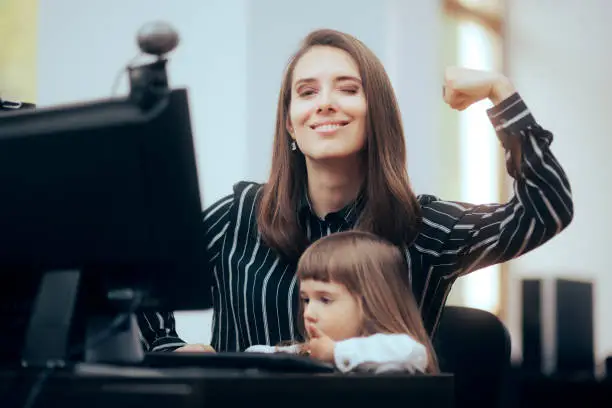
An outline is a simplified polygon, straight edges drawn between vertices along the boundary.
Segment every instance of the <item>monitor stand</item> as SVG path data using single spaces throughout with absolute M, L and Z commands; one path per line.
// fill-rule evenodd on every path
M 75 348 L 71 346 L 72 329 L 75 325 L 75 308 L 77 304 L 82 274 L 81 270 L 59 270 L 47 272 L 43 274 L 38 294 L 34 302 L 22 353 L 22 366 L 27 367 L 62 367 L 71 362 L 76 355 L 83 355 L 84 362 L 91 363 L 125 364 L 132 365 L 141 363 L 145 356 L 139 337 L 138 325 L 134 313 L 139 303 L 140 293 L 130 290 L 120 290 L 109 293 L 108 298 L 117 311 L 114 315 L 102 316 L 85 316 L 85 339 L 83 344 Z

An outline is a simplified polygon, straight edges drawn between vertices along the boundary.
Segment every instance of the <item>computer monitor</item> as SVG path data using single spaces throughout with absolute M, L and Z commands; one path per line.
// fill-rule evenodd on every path
M 13 306 L 14 319 L 27 319 L 29 324 L 22 357 L 26 364 L 60 364 L 70 358 L 69 346 L 81 328 L 89 330 L 85 349 L 92 359 L 133 361 L 141 358 L 133 315 L 136 310 L 188 310 L 209 308 L 211 304 L 210 275 L 204 264 L 206 243 L 202 242 L 201 203 L 189 112 L 187 91 L 171 90 L 145 107 L 130 98 L 120 98 L 62 107 L 20 111 L 0 114 L 0 280 L 0 298 L 18 303 L 29 301 L 30 307 Z M 120 343 L 108 343 L 113 338 Z

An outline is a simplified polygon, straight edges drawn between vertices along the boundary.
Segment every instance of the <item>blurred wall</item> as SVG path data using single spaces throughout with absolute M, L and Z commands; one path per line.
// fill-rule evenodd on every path
M 609 42 L 612 37 L 612 6 L 607 0 L 586 0 L 581 2 L 570 0 L 508 0 L 508 48 L 507 53 L 509 73 L 540 123 L 554 133 L 555 137 L 552 148 L 571 181 L 575 203 L 575 219 L 566 231 L 538 250 L 510 263 L 510 293 L 508 305 L 508 320 L 513 336 L 515 357 L 520 355 L 520 279 L 525 276 L 546 277 L 562 277 L 591 280 L 596 284 L 594 305 L 596 354 L 600 364 L 605 356 L 612 355 L 612 273 L 609 260 L 612 225 L 611 207 L 612 197 L 612 161 L 609 156 L 612 151 L 612 102 L 610 98 L 612 91 L 612 57 Z M 543 321 L 552 322 L 552 315 L 546 314 Z M 550 355 L 550 344 L 545 351 Z
M 312 29 L 326 27 L 347 31 L 364 41 L 382 60 L 390 74 L 399 98 L 407 134 L 409 169 L 416 191 L 445 195 L 443 184 L 448 170 L 434 158 L 445 141 L 440 138 L 438 113 L 440 108 L 442 71 L 438 58 L 441 9 L 439 0 L 383 0 L 346 0 L 297 2 L 280 0 L 179 0 L 172 2 L 157 0 L 103 1 L 56 0 L 41 2 L 39 12 L 38 101 L 41 106 L 109 96 L 116 76 L 120 70 L 136 53 L 135 34 L 143 23 L 157 19 L 167 20 L 179 30 L 182 40 L 178 50 L 173 54 L 169 69 L 172 85 L 189 87 L 191 108 L 204 206 L 231 191 L 232 184 L 241 179 L 262 181 L 267 178 L 275 117 L 276 101 L 285 64 L 303 36 Z M 188 341 L 207 342 L 210 335 L 210 313 L 179 313 L 178 322 L 180 334 Z M 127 90 L 124 77 L 119 93 Z

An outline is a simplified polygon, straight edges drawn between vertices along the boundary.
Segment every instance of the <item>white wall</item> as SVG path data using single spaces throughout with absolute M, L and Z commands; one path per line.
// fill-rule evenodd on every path
M 144 23 L 155 20 L 164 20 L 175 26 L 180 33 L 181 43 L 171 58 L 169 69 L 171 86 L 188 87 L 190 92 L 192 119 L 197 147 L 204 203 L 209 203 L 230 191 L 232 183 L 247 176 L 246 146 L 244 140 L 246 135 L 247 97 L 245 92 L 247 81 L 246 39 L 247 33 L 247 9 L 243 0 L 183 0 L 172 3 L 160 0 L 102 1 L 55 0 L 40 2 L 39 17 L 38 104 L 43 106 L 110 96 L 116 76 L 138 52 L 135 37 L 138 30 Z M 120 93 L 127 93 L 127 77 L 121 83 Z
M 265 180 L 269 168 L 276 100 L 285 63 L 304 35 L 312 29 L 326 27 L 347 31 L 361 39 L 377 53 L 388 69 L 399 97 L 407 133 L 410 172 L 416 191 L 441 194 L 444 167 L 429 162 L 443 142 L 439 138 L 437 114 L 440 106 L 442 68 L 438 61 L 440 17 L 439 1 L 403 0 L 312 0 L 308 2 L 277 0 L 179 0 L 172 2 L 159 0 L 101 1 L 56 0 L 40 2 L 39 21 L 38 103 L 42 106 L 109 96 L 117 72 L 137 51 L 134 38 L 139 27 L 147 21 L 162 19 L 172 23 L 179 31 L 182 39 L 180 47 L 172 56 L 170 74 L 172 85 L 189 87 L 204 206 L 230 191 L 232 184 L 241 179 Z M 208 342 L 210 334 L 210 313 L 180 313 L 177 317 L 180 334 L 188 341 Z
M 612 8 L 608 0 L 587 0 L 579 2 L 571 0 L 509 0 L 509 43 L 508 56 L 510 75 L 541 124 L 554 133 L 553 151 L 569 175 L 575 199 L 575 219 L 567 230 L 548 244 L 510 264 L 512 292 L 509 301 L 509 323 L 513 336 L 515 357 L 520 354 L 520 278 L 524 276 L 549 277 L 557 276 L 593 280 L 595 284 L 595 337 L 598 362 L 612 353 L 612 275 L 609 262 L 612 223 L 610 215 L 612 163 L 609 156 L 612 149 L 612 103 L 610 99 L 612 92 L 612 55 L 609 51 L 609 40 L 612 36 Z

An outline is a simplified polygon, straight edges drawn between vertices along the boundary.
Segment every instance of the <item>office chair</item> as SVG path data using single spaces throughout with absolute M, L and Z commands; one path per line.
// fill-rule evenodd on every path
M 439 361 L 441 372 L 453 373 L 455 378 L 455 386 L 456 408 L 472 408 L 483 407 L 492 408 L 500 406 L 504 387 L 505 377 L 510 368 L 510 362 L 511 342 L 509 333 L 503 323 L 494 315 L 486 311 L 466 307 L 448 306 L 443 310 L 439 324 L 433 338 L 433 342 Z

